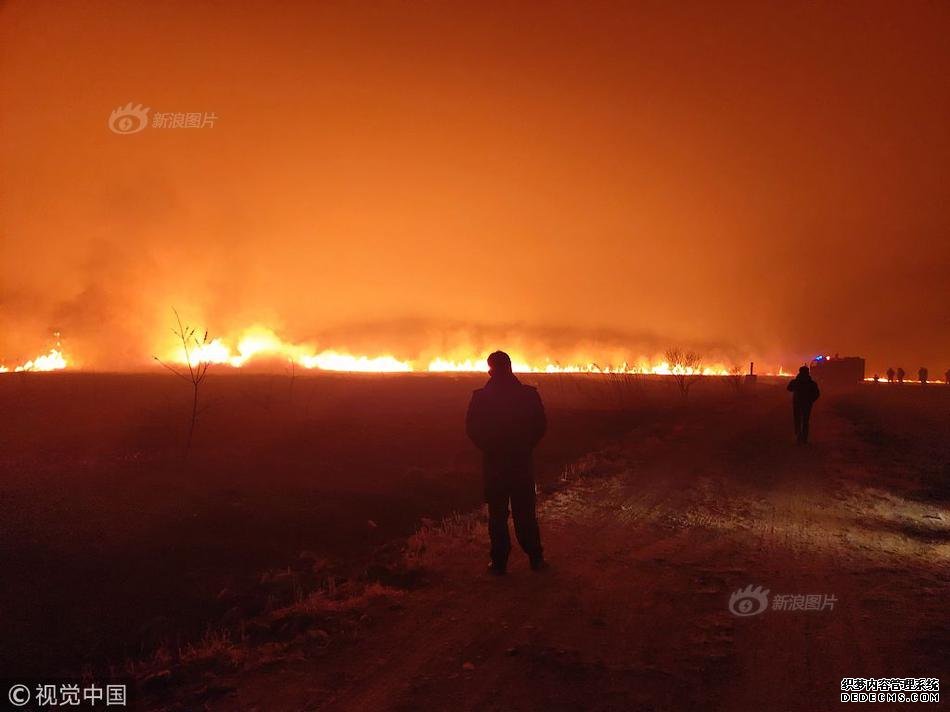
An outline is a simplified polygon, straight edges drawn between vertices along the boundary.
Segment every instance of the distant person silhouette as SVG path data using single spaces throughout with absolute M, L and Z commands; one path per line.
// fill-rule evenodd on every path
M 918 372 L 918 377 L 921 384 L 926 384 L 928 377 L 929 373 L 927 368 L 922 366 Z
M 906 373 L 902 367 L 898 367 L 896 374 L 896 376 L 898 383 L 903 383 Z
M 886 372 L 886 374 L 888 382 L 893 382 L 895 377 L 895 370 L 891 367 L 889 367 Z
M 521 384 L 512 372 L 510 356 L 498 350 L 488 357 L 490 379 L 484 387 L 474 391 L 467 411 L 466 428 L 468 436 L 483 453 L 484 491 L 489 510 L 490 572 L 500 575 L 505 573 L 511 546 L 508 524 L 509 502 L 518 542 L 529 558 L 532 570 L 546 568 L 536 514 L 535 485 L 531 452 L 545 434 L 546 420 L 542 402 L 536 388 Z
M 948 369 L 945 373 L 945 383 L 950 386 L 950 369 Z
M 793 393 L 793 417 L 796 437 L 800 444 L 808 443 L 810 414 L 813 404 L 820 396 L 818 384 L 811 378 L 808 366 L 801 366 L 797 376 L 788 383 L 787 390 Z

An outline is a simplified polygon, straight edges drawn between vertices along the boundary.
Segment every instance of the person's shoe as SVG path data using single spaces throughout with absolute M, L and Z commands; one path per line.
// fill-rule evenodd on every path
M 549 565 L 542 556 L 531 558 L 530 563 L 530 568 L 534 571 L 543 571 L 549 568 Z
M 498 565 L 493 562 L 488 564 L 487 571 L 488 573 L 497 576 L 501 576 L 506 574 L 506 567 Z

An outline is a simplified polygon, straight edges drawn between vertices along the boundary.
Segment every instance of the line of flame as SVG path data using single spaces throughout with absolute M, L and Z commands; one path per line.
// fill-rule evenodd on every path
M 458 360 L 440 357 L 424 362 L 400 359 L 390 354 L 378 355 L 357 355 L 335 350 L 316 351 L 306 345 L 286 343 L 271 330 L 256 326 L 244 332 L 234 349 L 220 338 L 190 348 L 187 355 L 181 345 L 170 350 L 167 360 L 180 364 L 208 363 L 242 367 L 256 357 L 280 358 L 308 369 L 331 371 L 397 373 L 420 372 L 486 372 L 487 353 Z M 676 374 L 722 376 L 732 373 L 725 366 L 717 364 L 696 369 L 671 364 L 665 361 L 652 362 L 645 358 L 632 365 L 624 362 L 619 365 L 601 366 L 593 362 L 565 364 L 548 360 L 539 363 L 514 355 L 512 359 L 514 371 L 521 373 L 608 373 L 669 375 Z
M 487 372 L 487 353 L 457 358 L 436 357 L 429 360 L 403 360 L 390 354 L 376 355 L 359 355 L 331 349 L 317 351 L 309 345 L 288 343 L 267 328 L 256 326 L 244 331 L 233 347 L 221 337 L 190 348 L 187 354 L 181 345 L 167 349 L 162 361 L 180 364 L 210 363 L 240 368 L 256 358 L 281 359 L 304 368 L 326 371 L 372 373 L 447 372 Z M 697 369 L 671 364 L 661 359 L 640 358 L 634 363 L 622 362 L 618 365 L 599 365 L 594 362 L 563 363 L 549 359 L 531 360 L 512 353 L 513 370 L 519 373 L 569 374 L 574 373 L 609 374 L 691 375 L 720 376 L 735 375 L 735 370 L 720 364 L 707 365 Z M 73 366 L 58 342 L 51 350 L 14 368 L 13 372 L 61 370 Z M 10 372 L 8 368 L 0 366 L 0 374 Z M 776 375 L 783 375 L 783 370 L 779 368 Z
M 53 348 L 46 354 L 40 355 L 14 368 L 12 372 L 45 371 L 50 371 L 61 370 L 67 368 L 67 360 L 59 348 Z M 0 366 L 0 374 L 11 372 L 7 367 Z

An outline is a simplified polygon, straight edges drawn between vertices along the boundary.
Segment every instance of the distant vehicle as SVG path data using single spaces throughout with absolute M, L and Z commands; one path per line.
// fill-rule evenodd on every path
M 842 387 L 855 385 L 865 381 L 865 358 L 853 356 L 841 357 L 836 354 L 834 357 L 820 355 L 811 361 L 810 368 L 812 377 L 819 382 L 822 388 L 831 387 Z

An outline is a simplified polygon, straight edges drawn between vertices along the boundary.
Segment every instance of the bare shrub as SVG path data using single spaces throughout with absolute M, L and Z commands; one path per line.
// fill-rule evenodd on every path
M 192 349 L 200 351 L 210 343 L 208 331 L 204 331 L 203 335 L 199 339 L 197 329 L 187 325 L 183 325 L 177 310 L 173 308 L 177 326 L 171 330 L 181 342 L 188 371 L 171 365 L 154 356 L 152 357 L 170 372 L 187 382 L 191 385 L 193 395 L 190 421 L 184 454 L 186 458 L 191 446 L 196 423 L 199 412 L 199 403 L 200 387 L 206 376 L 211 363 L 200 359 L 194 360 L 192 356 Z
M 741 393 L 743 384 L 745 377 L 743 367 L 738 365 L 733 365 L 730 369 L 728 376 L 726 376 L 726 380 L 729 386 L 734 390 L 737 395 Z
M 437 522 L 431 519 L 423 518 L 421 527 L 407 539 L 404 557 L 406 565 L 410 568 L 423 568 L 439 560 L 461 545 L 469 545 L 475 542 L 483 543 L 485 533 L 481 525 L 486 518 L 485 507 L 469 513 L 453 513 Z
M 602 374 L 606 384 L 608 395 L 608 401 L 614 402 L 619 410 L 626 411 L 631 407 L 642 386 L 641 373 L 627 370 L 627 366 L 625 362 L 620 367 L 608 369 Z
M 702 356 L 697 352 L 677 347 L 670 347 L 665 352 L 665 357 L 672 371 L 674 380 L 684 398 L 688 397 L 690 388 L 702 378 Z

